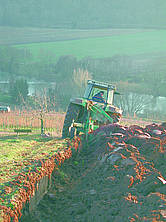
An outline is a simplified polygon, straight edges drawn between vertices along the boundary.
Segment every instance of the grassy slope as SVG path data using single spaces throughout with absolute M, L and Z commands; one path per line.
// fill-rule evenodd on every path
M 26 48 L 30 50 L 35 57 L 37 57 L 43 52 L 48 52 L 53 53 L 57 57 L 65 55 L 73 55 L 80 59 L 81 58 L 89 56 L 95 58 L 110 57 L 116 55 L 130 55 L 145 54 L 150 53 L 150 54 L 162 52 L 166 52 L 166 30 L 156 30 L 156 31 L 133 33 L 135 34 L 121 34 L 115 35 L 108 37 L 92 38 L 73 40 L 53 42 L 43 43 L 38 43 L 18 45 L 15 47 L 22 48 Z
M 51 140 L 51 142 L 49 138 L 43 138 L 39 135 L 21 135 L 17 138 L 14 134 L 13 136 L 9 136 L 3 137 L 0 138 L 0 184 L 2 184 L 5 182 L 10 181 L 27 166 L 29 165 L 29 161 L 46 158 L 47 155 L 51 156 L 51 154 L 57 151 L 59 147 L 63 145 L 63 142 L 58 140 Z

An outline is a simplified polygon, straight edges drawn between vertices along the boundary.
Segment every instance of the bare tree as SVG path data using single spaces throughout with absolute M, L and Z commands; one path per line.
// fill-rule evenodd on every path
M 134 93 L 129 92 L 125 92 L 123 95 L 119 96 L 117 96 L 115 100 L 115 104 L 123 110 L 124 114 L 128 114 L 132 116 L 134 116 L 134 115 L 144 111 L 144 109 L 145 109 L 149 106 L 151 102 L 152 96 L 145 95 Z
M 45 134 L 44 133 L 44 121 L 46 117 L 47 114 L 53 109 L 55 109 L 55 98 L 49 99 L 51 98 L 47 96 L 47 92 L 45 88 L 39 95 L 39 93 L 31 97 L 31 101 L 30 102 L 25 104 L 25 106 L 24 106 L 26 110 L 31 112 L 32 116 L 32 120 L 34 118 L 38 118 L 40 120 L 41 126 L 41 135 Z
M 81 69 L 79 68 L 78 70 L 74 69 L 73 74 L 73 81 L 77 88 L 79 94 L 83 94 L 82 93 L 84 90 L 86 86 L 87 82 L 87 80 L 91 79 L 92 78 L 92 74 L 88 72 L 88 70 Z

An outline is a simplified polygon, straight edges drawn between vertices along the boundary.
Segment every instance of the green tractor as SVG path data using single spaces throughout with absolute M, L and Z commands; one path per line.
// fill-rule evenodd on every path
M 101 126 L 106 124 L 119 122 L 122 115 L 122 110 L 118 108 L 113 105 L 113 100 L 114 94 L 120 94 L 116 90 L 115 86 L 107 83 L 104 83 L 92 80 L 88 80 L 86 89 L 83 98 L 79 98 L 71 99 L 68 108 L 65 118 L 63 128 L 62 134 L 62 138 L 66 138 L 68 137 L 72 138 L 76 135 L 79 135 L 79 133 L 83 133 L 87 135 L 94 130 L 95 130 Z

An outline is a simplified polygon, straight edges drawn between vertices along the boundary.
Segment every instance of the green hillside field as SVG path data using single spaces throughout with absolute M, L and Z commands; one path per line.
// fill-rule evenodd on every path
M 103 37 L 93 37 L 84 39 L 68 40 L 63 41 L 47 42 L 28 44 L 23 44 L 15 45 L 15 47 L 20 48 L 25 48 L 30 50 L 34 57 L 36 59 L 42 55 L 48 54 L 55 55 L 55 58 L 59 58 L 60 56 L 67 55 L 72 55 L 80 59 L 85 57 L 100 58 L 111 57 L 115 55 L 130 55 L 162 53 L 166 53 L 166 30 L 160 30 L 146 31 L 127 34 L 123 34 L 121 33 L 116 35 Z
M 146 31 L 143 29 L 116 29 L 118 28 L 110 29 L 66 29 L 46 28 L 18 27 L 14 27 L 0 26 L 0 45 L 9 45 L 20 44 L 48 42 L 71 40 L 89 38 L 102 37 L 118 35 L 125 34 L 132 34 L 140 32 L 144 32 Z M 152 31 L 150 30 L 145 30 L 147 31 Z

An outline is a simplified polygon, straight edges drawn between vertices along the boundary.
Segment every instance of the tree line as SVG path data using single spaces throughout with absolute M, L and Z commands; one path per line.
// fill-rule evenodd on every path
M 27 0 L 19 0 L 15 1 L 11 0 L 0 0 L 0 25 L 10 26 L 25 27 L 25 26 L 65 28 L 134 28 L 165 28 L 166 14 L 166 4 L 165 0 L 119 0 L 103 0 L 105 1 L 97 0 L 60 0 L 62 1 L 56 0 Z

